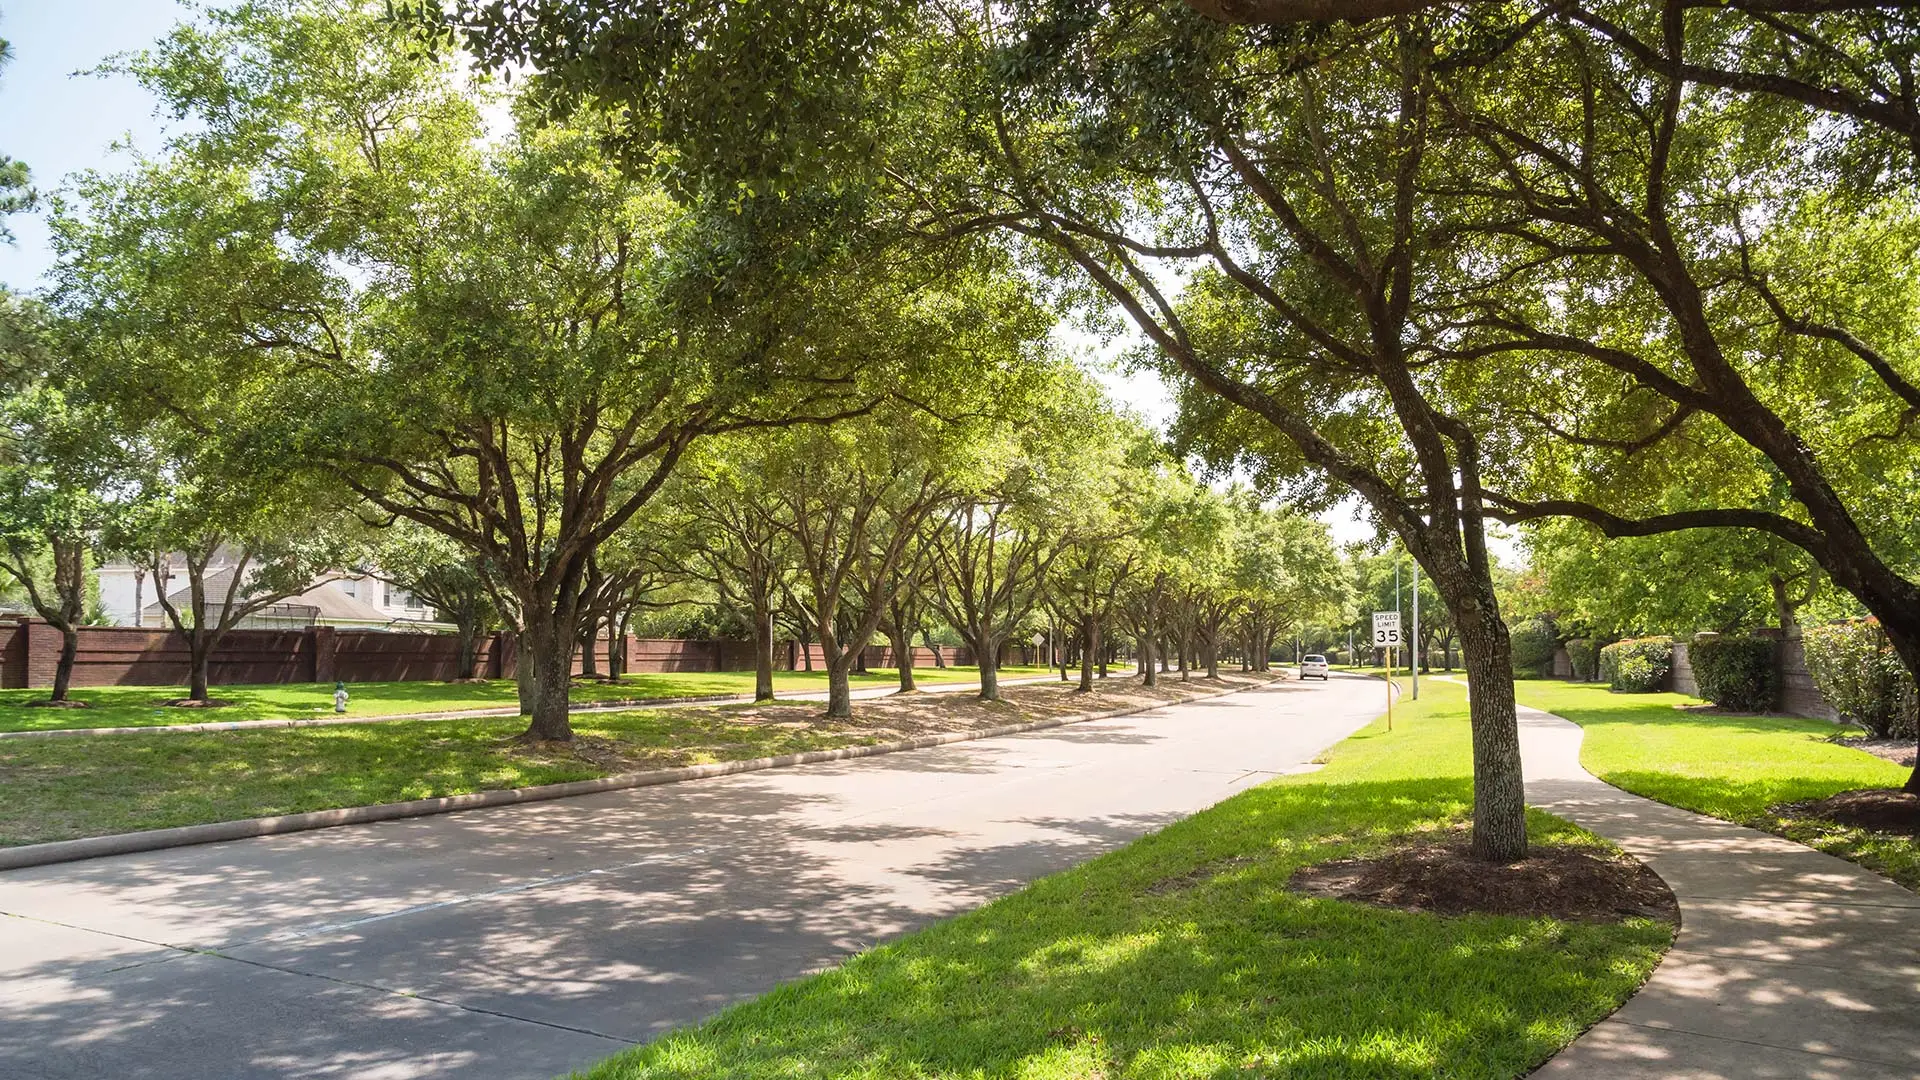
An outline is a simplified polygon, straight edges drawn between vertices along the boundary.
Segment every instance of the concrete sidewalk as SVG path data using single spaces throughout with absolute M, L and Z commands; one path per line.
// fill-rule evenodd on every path
M 1669 884 L 1679 901 L 1683 925 L 1674 946 L 1640 993 L 1533 1074 L 1540 1077 L 1604 1077 L 1622 1080 L 1795 1080 L 1912 1079 L 1920 1069 L 1920 896 L 1851 863 L 1786 840 L 1653 802 L 1601 783 L 1578 764 L 1583 730 L 1552 714 L 1523 707 L 1519 711 L 1528 802 L 1608 837 L 1649 865 Z

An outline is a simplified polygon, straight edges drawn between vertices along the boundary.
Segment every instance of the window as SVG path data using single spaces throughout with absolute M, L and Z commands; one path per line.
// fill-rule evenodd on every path
M 389 607 L 393 606 L 393 589 L 391 583 L 383 583 L 382 592 L 382 604 Z
M 358 582 L 352 579 L 345 579 L 340 582 L 341 591 L 350 598 L 357 597 L 357 588 Z

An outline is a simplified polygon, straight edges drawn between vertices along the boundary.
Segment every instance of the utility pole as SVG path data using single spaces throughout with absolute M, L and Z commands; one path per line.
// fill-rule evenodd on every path
M 1410 639 L 1413 656 L 1410 666 L 1411 676 L 1411 698 L 1417 701 L 1419 697 L 1418 667 L 1422 660 L 1420 643 L 1419 586 L 1420 567 L 1416 559 L 1413 564 L 1412 571 L 1413 596 L 1412 601 L 1412 634 Z

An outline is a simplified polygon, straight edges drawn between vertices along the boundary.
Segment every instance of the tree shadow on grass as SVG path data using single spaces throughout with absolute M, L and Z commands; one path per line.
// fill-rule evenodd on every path
M 800 1076 L 1512 1077 L 1542 1060 L 1629 994 L 1669 941 L 1668 929 L 1648 922 L 1596 926 L 1496 917 L 1441 918 L 1300 897 L 1284 887 L 1297 866 L 1377 848 L 1411 831 L 1436 830 L 1457 822 L 1471 794 L 1464 781 L 1422 780 L 1355 784 L 1288 783 L 1255 789 L 1075 870 L 1049 877 L 988 907 L 926 930 L 612 1062 L 595 1076 L 667 1078 Z

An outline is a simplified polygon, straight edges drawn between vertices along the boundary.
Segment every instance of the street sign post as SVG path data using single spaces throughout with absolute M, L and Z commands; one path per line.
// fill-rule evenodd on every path
M 1402 641 L 1399 611 L 1373 612 L 1372 619 L 1374 647 L 1384 649 L 1387 665 L 1387 729 L 1392 730 L 1393 677 L 1395 652 Z

